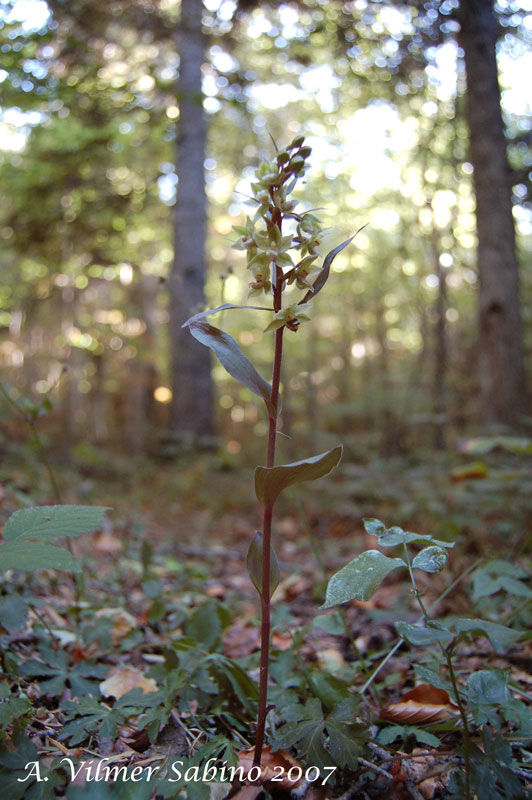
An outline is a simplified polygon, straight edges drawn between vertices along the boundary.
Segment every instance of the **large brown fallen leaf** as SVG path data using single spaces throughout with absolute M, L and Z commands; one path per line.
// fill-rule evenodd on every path
M 301 779 L 293 781 L 289 780 L 287 776 L 288 771 L 293 767 L 299 767 L 303 775 L 304 770 L 301 764 L 288 753 L 284 751 L 272 751 L 271 746 L 263 747 L 261 759 L 261 777 L 258 783 L 263 784 L 267 783 L 276 777 L 275 786 L 291 790 L 295 789 L 301 782 Z M 252 748 L 238 752 L 238 766 L 243 768 L 246 777 L 253 765 L 254 749 Z
M 420 684 L 412 690 L 404 694 L 399 703 L 389 705 L 380 710 L 379 717 L 384 720 L 404 724 L 421 725 L 445 721 L 456 717 L 459 708 L 451 702 L 448 692 L 437 688 L 430 684 Z
M 144 694 L 151 692 L 157 691 L 158 687 L 154 680 L 145 676 L 138 669 L 129 667 L 125 668 L 119 667 L 115 667 L 110 672 L 106 680 L 100 683 L 100 690 L 103 696 L 107 697 L 112 696 L 118 699 L 132 690 L 137 688 L 141 688 Z

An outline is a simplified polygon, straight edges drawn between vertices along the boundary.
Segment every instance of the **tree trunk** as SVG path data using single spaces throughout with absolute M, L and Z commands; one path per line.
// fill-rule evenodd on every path
M 390 456 L 397 455 L 401 449 L 400 443 L 401 433 L 393 409 L 394 404 L 393 391 L 393 384 L 390 367 L 389 351 L 387 335 L 387 326 L 384 314 L 385 308 L 381 297 L 378 297 L 375 308 L 375 333 L 380 349 L 377 362 L 379 400 L 378 405 L 380 410 L 378 423 L 381 435 L 381 450 L 384 456 Z
M 447 299 L 447 278 L 445 270 L 439 262 L 440 248 L 437 234 L 434 230 L 432 245 L 433 249 L 434 267 L 438 280 L 438 291 L 435 304 L 434 345 L 433 408 L 433 442 L 435 449 L 444 450 L 446 445 L 447 406 L 446 398 L 447 356 L 447 330 L 446 321 Z
M 177 170 L 178 182 L 174 229 L 174 261 L 169 283 L 170 297 L 170 333 L 173 398 L 171 412 L 171 429 L 197 441 L 199 437 L 211 437 L 214 432 L 213 409 L 213 391 L 209 350 L 194 340 L 187 329 L 181 329 L 183 322 L 204 304 L 206 215 L 206 198 L 204 178 L 204 163 L 206 143 L 206 123 L 202 101 L 202 69 L 205 53 L 205 37 L 202 31 L 203 3 L 199 0 L 182 0 L 177 42 L 180 59 L 180 73 L 178 92 L 180 112 L 177 141 Z
M 522 335 L 519 299 L 519 281 L 506 150 L 496 58 L 496 24 L 491 0 L 461 0 L 459 14 L 461 29 L 459 42 L 464 51 L 467 77 L 467 112 L 470 137 L 470 149 L 474 172 L 478 242 L 479 296 L 479 362 L 482 412 L 485 422 L 510 427 L 518 425 L 520 415 L 526 411 L 527 400 L 522 347 Z

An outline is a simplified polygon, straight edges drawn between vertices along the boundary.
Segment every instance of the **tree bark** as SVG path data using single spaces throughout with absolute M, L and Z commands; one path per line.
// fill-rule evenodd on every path
M 519 281 L 506 149 L 496 57 L 496 27 L 492 0 L 462 0 L 459 11 L 460 31 L 459 42 L 464 51 L 467 77 L 467 113 L 470 136 L 470 150 L 474 171 L 478 244 L 479 296 L 479 361 L 482 415 L 486 423 L 514 427 L 519 424 L 520 415 L 526 411 L 527 398 L 522 346 L 522 333 L 519 297 Z
M 170 336 L 173 397 L 171 411 L 171 429 L 196 441 L 201 437 L 211 437 L 214 432 L 213 407 L 213 391 L 209 350 L 194 340 L 187 329 L 182 329 L 181 324 L 204 304 L 206 216 L 206 200 L 204 172 L 207 127 L 202 102 L 202 68 L 205 58 L 205 37 L 202 31 L 203 2 L 199 0 L 182 0 L 177 42 L 180 59 L 180 72 L 178 94 L 180 112 L 177 131 L 177 170 L 178 182 L 174 224 L 174 262 L 169 281 L 170 301 Z

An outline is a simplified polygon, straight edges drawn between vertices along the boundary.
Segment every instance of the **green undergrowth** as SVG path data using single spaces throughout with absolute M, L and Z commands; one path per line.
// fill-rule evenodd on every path
M 142 497 L 117 496 L 114 512 L 88 506 L 66 525 L 51 506 L 10 516 L 11 510 L 39 499 L 7 483 L 3 493 L 4 531 L 0 546 L 1 592 L 0 776 L 10 798 L 166 797 L 215 798 L 229 795 L 230 785 L 217 796 L 210 782 L 176 777 L 170 766 L 177 760 L 201 772 L 207 762 L 237 767 L 239 754 L 253 745 L 258 673 L 258 609 L 251 585 L 243 588 L 244 560 L 238 557 L 239 535 L 230 524 L 254 526 L 253 513 L 225 501 L 226 523 L 221 523 L 219 510 L 194 519 L 195 487 L 227 478 L 227 468 L 209 456 L 176 479 L 149 465 L 162 501 L 172 503 L 179 519 L 173 529 L 154 531 L 152 506 Z M 433 509 L 432 525 L 421 536 L 368 519 L 364 533 L 358 509 L 384 517 L 392 500 L 362 502 L 351 494 L 349 466 L 323 490 L 334 495 L 339 511 L 319 507 L 321 492 L 307 493 L 308 518 L 300 518 L 294 492 L 283 506 L 280 524 L 301 568 L 290 570 L 280 553 L 283 602 L 273 606 L 273 635 L 267 735 L 269 745 L 296 758 L 303 768 L 335 769 L 320 796 L 336 797 L 356 782 L 369 798 L 382 796 L 387 779 L 370 765 L 389 771 L 395 757 L 430 757 L 441 771 L 440 797 L 524 798 L 531 796 L 532 731 L 530 681 L 532 611 L 529 564 L 516 522 L 512 526 L 516 556 L 508 560 L 508 540 L 490 529 L 494 506 L 501 521 L 507 484 L 470 512 L 486 477 L 455 476 L 447 463 L 420 480 L 420 466 L 411 469 L 411 491 L 422 499 L 431 483 L 445 488 L 453 498 L 445 527 Z M 149 762 L 159 768 L 149 781 L 72 785 L 70 765 L 105 757 L 115 766 Z M 439 714 L 432 722 L 430 702 L 418 701 L 418 716 L 407 716 L 404 695 L 422 685 L 439 691 Z M 90 504 L 114 505 L 109 486 L 95 479 L 90 491 Z M 493 477 L 512 454 L 482 454 Z M 377 570 L 374 582 L 362 582 L 356 572 L 361 558 L 370 559 L 362 571 Z M 229 475 L 238 498 L 246 491 L 236 468 Z M 271 796 L 288 797 L 285 789 L 269 783 L 265 790 Z M 38 762 L 40 773 L 24 780 L 26 763 Z M 484 544 L 477 531 L 484 531 L 491 558 L 477 557 Z M 406 580 L 410 567 L 418 577 L 413 593 Z M 397 471 L 397 485 L 404 487 L 410 473 Z M 427 618 L 414 607 L 416 598 L 427 606 Z M 396 500 L 394 508 L 402 523 L 403 505 Z M 126 682 L 125 669 L 133 670 L 131 689 Z M 290 591 L 303 574 L 304 584 Z M 385 711 L 396 705 L 396 718 Z M 462 538 L 449 535 L 462 528 Z

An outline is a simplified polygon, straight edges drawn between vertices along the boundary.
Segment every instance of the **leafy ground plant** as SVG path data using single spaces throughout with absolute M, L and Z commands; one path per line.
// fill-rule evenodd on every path
M 0 570 L 12 569 L 31 570 L 42 568 L 80 571 L 79 564 L 68 550 L 50 543 L 61 537 L 76 537 L 96 530 L 101 524 L 106 508 L 85 506 L 59 506 L 43 506 L 19 510 L 10 517 L 4 526 L 3 533 L 4 544 L 0 545 Z
M 511 749 L 500 732 L 502 721 L 508 722 L 514 736 L 529 740 L 532 735 L 532 718 L 527 707 L 513 696 L 508 686 L 508 676 L 498 669 L 484 669 L 473 672 L 467 678 L 465 688 L 460 688 L 452 656 L 460 642 L 474 635 L 486 637 L 496 653 L 502 653 L 524 637 L 525 632 L 483 619 L 457 616 L 438 621 L 431 618 L 416 579 L 416 569 L 431 574 L 440 572 L 446 564 L 450 543 L 407 531 L 397 526 L 387 528 L 379 519 L 365 519 L 364 524 L 367 533 L 376 537 L 379 545 L 384 548 L 398 548 L 400 556 L 391 558 L 376 550 L 364 551 L 333 576 L 328 583 L 324 609 L 355 599 L 365 601 L 369 600 L 386 577 L 397 569 L 407 569 L 415 598 L 422 614 L 417 623 L 397 622 L 395 627 L 402 640 L 413 647 L 437 647 L 432 667 L 416 665 L 416 673 L 426 683 L 404 696 L 405 710 L 412 719 L 412 701 L 425 699 L 425 706 L 445 703 L 461 725 L 463 748 L 463 770 L 457 770 L 450 783 L 450 797 L 470 800 L 474 797 L 507 798 L 520 797 L 521 787 L 513 769 Z M 481 746 L 474 743 L 472 734 L 475 727 L 481 727 Z M 413 544 L 424 546 L 414 557 L 408 547 Z M 390 739 L 381 736 L 381 741 L 392 741 L 396 734 L 394 730 Z M 402 719 L 397 708 L 394 713 L 396 719 Z M 446 668 L 446 675 L 441 674 L 441 665 Z M 427 699 L 428 695 L 437 696 L 438 700 Z M 451 697 L 455 708 L 448 704 Z
M 263 161 L 258 168 L 252 188 L 255 213 L 253 218 L 248 217 L 244 226 L 234 228 L 239 237 L 233 247 L 246 252 L 248 269 L 251 274 L 250 295 L 273 297 L 270 320 L 264 331 L 274 333 L 273 375 L 271 385 L 260 375 L 232 337 L 205 321 L 208 316 L 222 310 L 255 307 L 225 305 L 196 315 L 185 322 L 194 338 L 213 350 L 227 372 L 265 401 L 269 423 L 266 465 L 257 467 L 255 474 L 255 492 L 263 511 L 263 529 L 255 533 L 250 544 L 247 559 L 249 574 L 261 598 L 261 651 L 258 714 L 253 766 L 260 766 L 268 708 L 267 695 L 271 626 L 270 601 L 279 580 L 279 565 L 271 542 L 273 512 L 276 501 L 283 490 L 296 483 L 315 480 L 329 473 L 341 460 L 342 447 L 338 446 L 325 453 L 286 465 L 274 466 L 280 407 L 280 385 L 285 331 L 296 333 L 301 325 L 310 318 L 313 300 L 325 285 L 335 256 L 352 241 L 352 237 L 331 250 L 320 265 L 318 251 L 323 235 L 320 220 L 312 211 L 299 211 L 291 193 L 308 168 L 307 160 L 312 152 L 301 136 L 296 138 L 284 150 L 277 150 L 273 161 Z M 290 296 L 288 302 L 282 302 L 286 291 Z
M 191 800 L 212 800 L 221 795 L 241 800 L 261 791 L 278 800 L 295 790 L 307 798 L 411 796 L 466 798 L 462 724 L 446 662 L 438 644 L 410 644 L 416 638 L 447 628 L 452 637 L 442 644 L 451 652 L 458 691 L 467 716 L 470 739 L 470 790 L 480 798 L 528 797 L 532 775 L 530 770 L 529 645 L 518 629 L 530 628 L 516 604 L 529 600 L 529 569 L 498 560 L 465 570 L 474 604 L 458 637 L 457 617 L 434 615 L 443 595 L 447 614 L 463 614 L 467 595 L 453 590 L 458 577 L 445 589 L 444 576 L 420 571 L 420 550 L 440 546 L 435 538 L 410 534 L 407 547 L 416 581 L 432 625 L 413 617 L 401 576 L 409 576 L 402 532 L 371 520 L 370 529 L 395 550 L 378 545 L 381 555 L 399 561 L 372 602 L 347 599 L 341 607 L 314 612 L 321 576 L 308 537 L 300 537 L 293 513 L 298 569 L 284 578 L 277 591 L 284 601 L 272 604 L 272 639 L 268 703 L 275 706 L 268 716 L 268 746 L 262 752 L 261 773 L 279 769 L 284 783 L 272 781 L 263 786 L 242 786 L 252 765 L 258 692 L 259 632 L 251 617 L 254 587 L 241 579 L 242 559 L 236 559 L 236 516 L 213 514 L 212 541 L 231 542 L 235 549 L 202 548 L 199 562 L 175 558 L 189 551 L 189 542 L 175 536 L 174 509 L 164 521 L 169 537 L 152 549 L 144 540 L 156 517 L 144 508 L 145 527 L 128 539 L 120 522 L 76 548 L 84 556 L 81 625 L 76 626 L 74 585 L 61 573 L 44 569 L 32 576 L 17 570 L 5 572 L 0 638 L 4 676 L 0 690 L 0 780 L 8 797 L 76 800 L 80 797 L 141 799 L 150 796 Z M 119 778 L 114 786 L 88 779 L 86 787 L 71 785 L 72 771 L 102 762 L 102 768 L 133 770 L 144 763 L 158 768 L 144 784 Z M 344 560 L 348 539 L 329 536 L 324 554 L 327 572 Z M 99 489 L 102 505 L 119 505 L 118 520 L 126 516 L 132 497 L 116 497 Z M 306 499 L 329 531 L 338 517 L 327 517 L 319 491 Z M 203 524 L 186 508 L 178 518 L 177 530 L 200 532 Z M 406 619 L 412 628 L 397 650 L 393 644 L 392 620 Z M 45 781 L 16 782 L 28 774 L 25 764 L 38 759 Z M 244 490 L 248 476 L 210 472 L 211 483 L 225 479 Z M 197 769 L 200 778 L 212 757 L 219 768 L 214 780 L 190 778 Z M 280 561 L 288 560 L 295 538 L 278 546 Z M 240 770 L 236 787 L 223 777 L 231 767 Z M 370 591 L 358 578 L 350 591 Z M 295 580 L 307 582 L 293 594 L 289 588 Z M 175 483 L 169 484 L 168 505 L 175 499 Z M 182 759 L 181 779 L 171 769 Z M 198 509 L 204 502 L 201 493 L 192 500 Z M 190 504 L 190 488 L 185 485 L 181 492 Z M 286 505 L 278 524 L 287 526 Z M 453 554 L 451 570 L 462 556 Z M 358 516 L 351 530 L 359 531 Z

